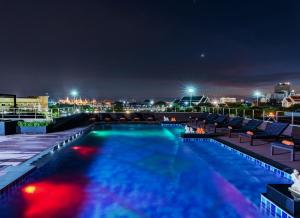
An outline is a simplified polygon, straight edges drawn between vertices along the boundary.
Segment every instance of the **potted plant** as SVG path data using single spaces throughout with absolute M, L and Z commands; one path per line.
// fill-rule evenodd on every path
M 45 121 L 19 121 L 17 124 L 18 127 L 17 132 L 23 134 L 46 134 L 47 132 L 47 127 L 49 124 L 49 122 Z

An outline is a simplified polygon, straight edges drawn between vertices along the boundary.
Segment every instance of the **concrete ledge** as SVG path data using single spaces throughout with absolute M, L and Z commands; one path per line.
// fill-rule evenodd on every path
M 191 133 L 185 133 L 181 134 L 181 137 L 186 139 L 187 138 L 212 138 L 224 135 L 225 134 L 219 133 L 207 133 L 203 134 Z
M 2 175 L 0 178 L 0 194 L 1 194 L 15 185 L 21 181 L 26 177 L 30 175 L 30 173 L 34 171 L 38 165 L 38 167 L 39 167 L 45 164 L 51 159 L 51 155 L 60 150 L 60 148 L 67 146 L 70 143 L 77 139 L 84 134 L 90 131 L 93 126 L 89 126 L 84 129 L 77 132 L 64 139 L 60 142 L 55 144 L 47 149 L 41 152 L 24 162 L 16 166 L 12 166 L 8 167 L 2 171 Z

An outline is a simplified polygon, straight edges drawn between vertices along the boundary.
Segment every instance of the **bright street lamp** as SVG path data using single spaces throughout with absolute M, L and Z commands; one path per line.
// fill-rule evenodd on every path
M 78 91 L 74 89 L 73 91 L 72 89 L 70 93 L 73 98 L 74 98 L 78 96 Z
M 262 94 L 261 92 L 257 90 L 257 91 L 254 92 L 254 95 L 257 99 L 257 107 L 259 103 L 259 98 L 260 96 L 261 98 Z
M 74 89 L 73 90 L 72 89 L 70 93 L 73 98 L 74 108 L 75 111 L 75 102 L 76 98 L 78 95 L 78 91 Z
M 192 97 L 195 92 L 195 88 L 193 87 L 187 87 L 187 91 L 190 95 L 190 107 L 192 107 Z
M 212 103 L 213 105 L 218 106 L 218 101 L 217 100 L 213 100 Z

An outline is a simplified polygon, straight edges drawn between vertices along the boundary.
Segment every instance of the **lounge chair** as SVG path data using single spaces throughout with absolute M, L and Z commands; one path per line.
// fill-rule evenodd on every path
M 233 136 L 232 135 L 232 133 L 237 133 L 249 131 L 254 131 L 261 125 L 263 121 L 259 120 L 256 120 L 252 119 L 254 120 L 249 120 L 244 126 L 242 125 L 243 126 L 237 125 L 228 125 L 229 137 Z
M 113 121 L 113 119 L 111 115 L 109 114 L 105 114 L 103 115 L 103 119 L 105 122 L 109 122 Z
M 242 127 L 243 120 L 244 119 L 240 117 L 236 117 L 230 120 L 229 121 L 228 117 L 224 117 L 226 118 L 221 122 L 217 122 L 217 119 L 216 122 L 214 124 L 214 132 L 216 133 L 217 128 L 222 128 L 231 126 L 230 127 L 232 130 L 233 128 L 237 129 Z
M 278 149 L 289 151 L 291 152 L 291 161 L 294 161 L 295 159 L 295 153 L 296 151 L 300 151 L 300 138 L 298 139 L 293 138 L 289 140 L 284 140 L 281 142 L 275 142 L 271 143 L 271 156 L 275 154 L 274 153 L 275 148 Z M 287 143 L 288 142 L 290 143 Z
M 204 126 L 204 127 L 208 124 L 214 123 L 214 121 L 220 116 L 217 114 L 209 114 L 202 122 Z
M 286 150 L 291 152 L 291 161 L 294 161 L 295 159 L 295 153 L 296 151 L 300 151 L 300 135 L 296 133 L 296 129 L 299 131 L 300 129 L 297 128 L 298 127 L 293 127 L 292 134 L 292 136 L 287 138 L 286 140 L 283 140 L 279 142 L 275 142 L 271 143 L 271 156 L 274 155 L 275 148 L 277 149 Z
M 134 113 L 131 118 L 132 121 L 143 121 L 143 117 L 142 114 L 138 113 Z
M 148 121 L 155 121 L 155 116 L 154 115 L 150 115 L 148 116 L 147 116 L 145 120 Z
M 130 120 L 124 115 L 119 115 L 117 119 L 118 119 L 118 121 L 124 122 Z
M 249 138 L 250 140 L 250 144 L 252 147 L 254 139 L 279 139 L 279 138 L 284 131 L 288 126 L 290 124 L 285 123 L 275 122 L 271 123 L 268 123 L 264 131 L 249 131 L 246 133 L 241 133 L 239 134 L 240 142 L 242 142 L 242 138 Z
M 195 118 L 195 121 L 202 121 L 206 119 L 209 114 L 208 112 L 202 112 L 204 113 L 200 113 L 199 116 Z

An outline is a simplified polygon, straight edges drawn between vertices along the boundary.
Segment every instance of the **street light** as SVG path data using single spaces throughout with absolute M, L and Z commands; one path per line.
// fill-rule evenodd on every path
M 78 95 L 78 91 L 74 89 L 73 90 L 72 89 L 70 93 L 73 98 L 74 108 L 75 111 L 75 102 L 76 98 Z
M 195 91 L 195 88 L 193 87 L 188 87 L 187 90 L 188 94 L 190 94 L 190 107 L 192 107 L 192 97 Z
M 257 99 L 257 107 L 259 103 L 259 98 L 260 96 L 261 98 L 262 94 L 261 92 L 257 90 L 257 91 L 254 92 L 254 95 Z
M 78 94 L 78 91 L 74 89 L 73 90 L 72 89 L 70 93 L 71 95 L 72 96 L 75 98 Z
M 216 99 L 212 101 L 212 104 L 216 106 L 218 106 L 218 99 L 217 101 Z

